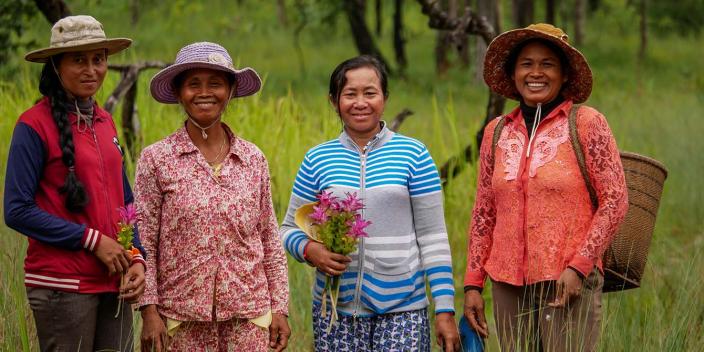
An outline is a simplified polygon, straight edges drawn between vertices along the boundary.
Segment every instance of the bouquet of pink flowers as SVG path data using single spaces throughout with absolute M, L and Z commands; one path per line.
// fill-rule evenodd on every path
M 324 245 L 329 251 L 343 255 L 347 255 L 355 251 L 360 238 L 369 236 L 364 229 L 372 223 L 364 220 L 359 212 L 365 206 L 355 193 L 346 193 L 346 199 L 338 199 L 329 192 L 323 191 L 317 196 L 318 201 L 301 206 L 296 212 L 295 222 L 311 239 Z M 326 274 L 326 280 L 322 295 L 322 315 L 326 316 L 326 296 L 330 293 L 331 309 L 331 326 L 337 319 L 336 309 L 340 286 L 340 276 L 331 277 Z
M 134 256 L 140 254 L 139 250 L 133 246 L 134 232 L 134 226 L 136 222 L 136 211 L 132 203 L 127 205 L 128 206 L 117 208 L 121 218 L 118 224 L 119 228 L 117 236 L 117 241 L 124 249 L 129 251 Z M 122 299 L 120 299 L 115 317 L 116 319 L 121 311 Z M 120 288 L 124 285 L 124 273 L 121 278 Z

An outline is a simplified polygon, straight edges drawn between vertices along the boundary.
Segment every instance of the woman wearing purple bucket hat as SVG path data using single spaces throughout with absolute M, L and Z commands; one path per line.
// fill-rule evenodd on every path
M 187 117 L 184 127 L 162 140 L 144 149 L 137 165 L 135 188 L 138 221 L 145 247 L 149 253 L 146 289 L 140 303 L 144 325 L 141 337 L 143 351 L 265 351 L 271 348 L 278 352 L 286 347 L 290 333 L 287 321 L 288 303 L 288 284 L 286 260 L 278 235 L 270 188 L 270 180 L 266 158 L 255 145 L 237 136 L 221 119 L 230 99 L 252 95 L 260 89 L 261 81 L 253 68 L 235 69 L 227 50 L 215 43 L 201 42 L 185 46 L 178 53 L 174 64 L 153 76 L 150 86 L 153 99 L 166 104 L 180 104 Z
M 33 313 L 41 351 L 132 350 L 132 311 L 129 304 L 120 304 L 120 299 L 133 302 L 144 290 L 144 251 L 134 256 L 116 241 L 121 219 L 120 208 L 132 203 L 132 194 L 124 168 L 115 125 L 110 114 L 99 107 L 94 96 L 101 87 L 106 74 L 108 56 L 128 48 L 132 40 L 124 38 L 107 39 L 100 22 L 89 16 L 69 16 L 56 22 L 52 28 L 50 46 L 26 54 L 25 60 L 44 64 L 39 81 L 39 90 L 43 97 L 20 116 L 13 132 L 5 177 L 4 214 L 7 225 L 27 237 L 29 243 L 24 265 L 28 300 Z M 142 249 L 136 232 L 131 244 Z M 124 285 L 120 287 L 122 274 Z

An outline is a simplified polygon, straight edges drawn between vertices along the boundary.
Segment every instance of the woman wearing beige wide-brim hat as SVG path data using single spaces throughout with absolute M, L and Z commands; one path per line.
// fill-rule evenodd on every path
M 288 279 L 286 259 L 279 236 L 272 200 L 268 164 L 265 156 L 257 146 L 239 136 L 221 120 L 233 98 L 249 96 L 260 90 L 261 81 L 256 71 L 250 68 L 235 69 L 227 49 L 215 43 L 197 42 L 183 47 L 176 56 L 174 64 L 158 72 L 151 80 L 150 89 L 153 99 L 166 104 L 179 104 L 186 116 L 183 126 L 170 135 L 144 149 L 138 162 L 135 180 L 135 200 L 143 243 L 149 254 L 145 294 L 139 301 L 143 322 L 141 338 L 143 351 L 278 351 L 286 348 L 290 330 L 288 324 Z
M 591 107 L 574 105 L 586 101 L 592 90 L 592 73 L 584 56 L 568 42 L 568 36 L 560 29 L 548 24 L 535 24 L 522 29 L 507 31 L 491 41 L 485 58 L 484 79 L 494 92 L 520 102 L 514 110 L 488 124 L 481 146 L 477 192 L 471 222 L 465 281 L 465 316 L 479 335 L 488 336 L 482 292 L 487 275 L 492 283 L 493 309 L 499 341 L 503 351 L 543 349 L 553 351 L 595 351 L 600 331 L 603 277 L 601 257 L 613 237 L 628 207 L 624 175 L 615 140 L 603 115 Z M 585 176 L 582 172 L 576 150 L 582 150 Z M 589 179 L 594 191 L 590 193 L 584 179 Z
M 138 298 L 144 290 L 144 254 L 137 232 L 130 244 L 139 249 L 134 255 L 116 241 L 122 209 L 132 205 L 132 195 L 122 162 L 122 153 L 112 117 L 95 102 L 94 95 L 100 89 L 107 70 L 107 57 L 128 47 L 132 41 L 123 38 L 107 39 L 99 21 L 89 16 L 70 16 L 60 20 L 52 27 L 50 47 L 27 53 L 27 61 L 44 63 L 38 88 L 44 98 L 20 116 L 14 130 L 8 158 L 4 199 L 5 220 L 8 226 L 27 236 L 29 243 L 24 268 L 28 299 L 34 315 L 41 351 L 65 350 L 69 351 L 132 350 L 132 312 L 128 303 Z

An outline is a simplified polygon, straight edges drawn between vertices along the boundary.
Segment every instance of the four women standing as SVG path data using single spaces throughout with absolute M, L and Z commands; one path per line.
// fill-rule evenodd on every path
M 331 75 L 329 97 L 343 124 L 340 137 L 310 149 L 300 167 L 279 237 L 272 203 L 268 165 L 259 148 L 239 137 L 220 119 L 231 99 L 257 93 L 262 83 L 254 69 L 234 69 L 229 53 L 217 44 L 202 42 L 182 47 L 173 64 L 153 77 L 150 92 L 158 102 L 181 105 L 187 118 L 182 129 L 143 150 L 136 173 L 136 204 L 141 235 L 147 254 L 133 255 L 115 241 L 119 208 L 133 202 L 113 121 L 92 99 L 107 73 L 107 56 L 129 47 L 129 39 L 106 39 L 99 22 L 87 15 L 62 18 L 52 29 L 51 47 L 27 54 L 26 60 L 45 63 L 39 89 L 45 97 L 20 117 L 14 132 L 8 162 L 4 206 L 7 225 L 30 237 L 24 277 L 42 349 L 125 349 L 131 345 L 131 310 L 123 307 L 120 320 L 111 319 L 119 298 L 139 301 L 143 316 L 142 350 L 283 350 L 288 344 L 288 277 L 282 244 L 295 259 L 317 267 L 313 309 L 315 348 L 319 351 L 430 351 L 426 282 L 435 305 L 437 341 L 446 352 L 460 349 L 454 317 L 451 257 L 444 221 L 442 195 L 437 170 L 423 143 L 390 131 L 381 119 L 388 94 L 386 69 L 373 57 L 361 56 L 342 62 Z M 465 285 L 465 314 L 475 331 L 488 336 L 481 292 L 486 276 L 491 278 L 497 329 L 502 347 L 507 350 L 532 349 L 568 350 L 580 346 L 593 351 L 598 339 L 602 277 L 600 259 L 626 210 L 626 190 L 616 145 L 603 116 L 593 109 L 573 105 L 585 101 L 591 90 L 591 73 L 584 57 L 569 44 L 560 29 L 542 24 L 504 33 L 491 43 L 485 61 L 485 80 L 495 92 L 520 101 L 518 109 L 488 125 L 481 148 L 477 198 L 472 218 Z M 294 223 L 295 210 L 324 190 L 338 196 L 353 192 L 364 201 L 364 217 L 373 223 L 350 258 L 333 253 L 308 238 Z M 342 276 L 337 308 L 341 318 L 335 324 L 321 314 L 321 293 L 326 275 Z M 576 122 L 573 132 L 584 149 L 586 172 L 596 191 L 591 200 L 570 140 L 570 114 Z M 141 250 L 138 233 L 132 244 Z

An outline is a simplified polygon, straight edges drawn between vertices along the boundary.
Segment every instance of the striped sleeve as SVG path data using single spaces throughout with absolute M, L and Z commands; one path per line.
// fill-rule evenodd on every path
M 280 235 L 285 249 L 293 258 L 300 262 L 306 262 L 303 255 L 305 247 L 309 241 L 306 234 L 295 224 L 295 213 L 298 208 L 304 204 L 315 201 L 318 189 L 310 159 L 310 151 L 304 159 L 299 169 L 295 179 L 286 215 L 280 229 Z
M 412 167 L 410 185 L 411 198 L 417 241 L 419 245 L 422 264 L 428 280 L 432 298 L 435 304 L 435 313 L 454 312 L 454 286 L 451 255 L 447 232 L 444 217 L 443 201 L 439 176 L 433 160 L 425 147 L 423 147 Z
M 441 192 L 441 185 L 438 172 L 433 160 L 428 151 L 424 146 L 416 159 L 415 159 L 411 169 L 411 176 L 409 182 L 409 189 L 411 197 L 414 197 Z

